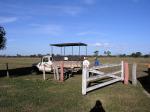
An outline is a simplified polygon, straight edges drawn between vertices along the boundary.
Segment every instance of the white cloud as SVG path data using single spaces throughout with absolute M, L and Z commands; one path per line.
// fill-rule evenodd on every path
M 79 6 L 64 5 L 45 5 L 41 6 L 38 7 L 41 7 L 42 11 L 45 10 L 46 14 L 48 10 L 50 12 L 51 10 L 51 13 L 59 14 L 62 13 L 60 14 L 65 14 L 73 16 L 80 14 L 83 10 L 83 7 Z
M 10 3 L 4 3 L 2 4 L 3 10 L 0 10 L 0 12 L 5 13 L 13 14 L 14 16 L 14 14 L 20 17 L 28 16 L 43 15 L 45 16 L 50 15 L 69 15 L 74 16 L 80 14 L 84 8 L 81 6 L 77 5 L 73 5 L 69 4 L 71 5 L 55 4 L 56 5 L 52 4 L 37 4 L 39 3 L 32 5 L 29 4 L 27 7 L 24 7 L 24 3 L 23 5 L 21 2 L 19 3 L 14 4 Z
M 0 23 L 9 23 L 14 22 L 19 18 L 15 17 L 0 17 Z
M 13 35 L 18 37 L 18 35 L 23 35 L 27 37 L 30 37 L 31 35 L 34 36 L 38 36 L 42 38 L 46 36 L 46 37 L 49 36 L 59 36 L 63 34 L 64 29 L 61 25 L 55 24 L 41 24 L 34 23 L 26 25 L 26 28 L 21 28 L 21 27 L 16 29 L 16 28 L 11 29 L 9 32 L 9 34 Z
M 103 45 L 100 43 L 95 43 L 94 46 L 101 47 Z
M 61 34 L 63 30 L 62 27 L 63 26 L 50 24 L 43 25 L 45 24 L 31 24 L 29 25 L 33 28 L 31 28 L 32 32 L 38 34 L 36 33 L 40 34 L 38 33 L 43 34 L 55 35 L 56 36 Z
M 81 32 L 77 33 L 78 36 L 82 36 L 87 35 L 92 33 L 94 32 L 88 31 L 84 31 L 86 32 Z
M 60 7 L 60 11 L 61 9 L 64 13 L 74 16 L 80 14 L 82 12 L 83 8 L 79 7 L 75 7 L 74 5 L 74 7 L 66 6 L 64 7 Z
M 94 35 L 107 36 L 105 34 L 97 31 L 83 31 L 85 32 L 80 32 L 75 35 L 81 36 L 90 35 Z
M 103 42 L 105 43 L 99 42 L 95 43 L 90 45 L 92 46 L 99 47 L 107 48 L 111 46 L 111 45 L 112 44 L 108 43 Z
M 11 40 L 9 37 L 7 41 L 10 42 L 15 42 L 17 40 L 13 38 Z

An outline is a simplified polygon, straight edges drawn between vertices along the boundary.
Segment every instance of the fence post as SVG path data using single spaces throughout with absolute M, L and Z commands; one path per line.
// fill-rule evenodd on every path
M 57 80 L 56 75 L 56 68 L 57 67 L 53 66 L 53 70 L 54 76 L 54 80 Z
M 124 78 L 124 61 L 121 61 L 121 79 L 123 82 Z
M 85 67 L 83 64 L 82 77 L 82 95 L 86 95 L 87 81 L 86 82 L 88 70 L 86 65 Z
M 133 63 L 132 70 L 132 83 L 135 87 L 137 85 L 137 81 L 136 74 L 137 64 L 135 63 Z
M 124 65 L 124 73 L 125 71 L 124 76 L 124 84 L 128 84 L 129 74 L 129 67 L 127 62 L 125 62 Z
M 63 83 L 64 79 L 64 62 L 62 60 L 61 65 L 61 72 L 60 81 L 62 81 Z
M 43 78 L 45 81 L 45 64 L 43 64 L 43 68 L 44 66 L 43 71 Z
M 57 65 L 56 68 L 56 80 L 60 80 L 59 71 Z
M 9 76 L 9 72 L 8 63 L 6 63 L 6 72 L 8 78 Z

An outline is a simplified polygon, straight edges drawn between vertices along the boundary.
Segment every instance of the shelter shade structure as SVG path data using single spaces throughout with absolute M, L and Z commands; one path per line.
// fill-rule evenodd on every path
M 87 44 L 83 43 L 79 43 L 81 42 L 77 43 L 64 43 L 54 44 L 50 44 L 51 48 L 51 54 L 53 54 L 53 47 L 55 46 L 56 47 L 60 47 L 61 49 L 61 55 L 64 55 L 65 57 L 66 53 L 66 47 L 72 47 L 72 52 L 71 52 L 73 56 L 74 54 L 74 47 L 76 46 L 80 47 L 79 48 L 78 56 L 79 55 L 81 54 L 80 50 L 81 52 L 81 46 L 85 46 L 86 48 L 85 49 L 85 53 L 87 56 Z
M 72 56 L 73 54 L 73 45 L 72 47 Z

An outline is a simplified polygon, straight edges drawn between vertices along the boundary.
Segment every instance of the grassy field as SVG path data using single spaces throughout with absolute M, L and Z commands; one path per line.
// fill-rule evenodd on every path
M 97 100 L 101 102 L 103 109 L 107 112 L 150 112 L 150 98 L 148 93 L 150 93 L 149 89 L 150 87 L 150 77 L 147 70 L 147 66 L 142 64 L 146 63 L 150 63 L 150 58 L 100 58 L 101 63 L 117 63 L 123 60 L 127 61 L 131 64 L 135 62 L 138 63 L 138 68 L 137 72 L 138 78 L 138 83 L 137 87 L 132 86 L 131 84 L 125 85 L 121 82 L 116 83 L 103 88 L 98 89 L 89 93 L 85 96 L 82 96 L 81 91 L 81 74 L 78 74 L 62 83 L 63 82 L 58 82 L 53 80 L 52 74 L 46 74 L 47 80 L 45 81 L 42 80 L 42 74 L 39 75 L 31 74 L 29 69 L 33 63 L 40 61 L 40 58 L 0 58 L 0 71 L 4 71 L 5 69 L 4 63 L 9 63 L 9 68 L 15 71 L 16 74 L 13 73 L 11 78 L 4 77 L 0 77 L 0 112 L 88 112 L 94 107 Z M 131 71 L 131 66 L 130 64 L 130 73 Z M 93 61 L 93 58 L 89 60 Z

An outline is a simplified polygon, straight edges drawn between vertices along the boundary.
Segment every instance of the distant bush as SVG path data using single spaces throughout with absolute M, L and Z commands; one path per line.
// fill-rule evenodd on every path
M 134 53 L 133 53 L 129 56 L 134 57 L 142 57 L 142 53 L 140 52 L 136 52 Z
M 142 56 L 145 58 L 149 58 L 150 56 L 150 54 L 146 54 Z

